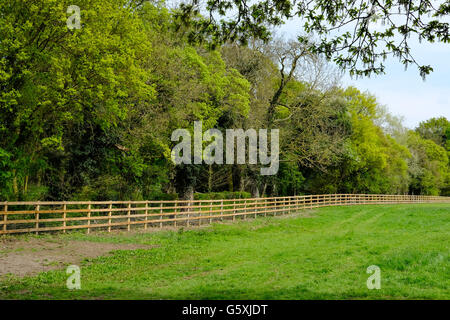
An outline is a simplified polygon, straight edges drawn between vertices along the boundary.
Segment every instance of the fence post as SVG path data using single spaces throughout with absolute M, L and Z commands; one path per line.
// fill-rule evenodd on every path
M 236 209 L 236 200 L 233 200 L 233 214 L 232 221 L 235 221 Z
M 35 209 L 35 213 L 36 223 L 35 222 L 36 235 L 38 235 L 39 223 L 39 215 L 40 205 L 38 205 L 40 204 L 36 205 Z
M 288 197 L 288 213 L 290 216 L 291 212 L 291 197 Z
M 200 206 L 199 211 L 199 215 L 198 224 L 200 227 L 201 223 L 202 218 L 201 220 L 202 214 L 203 205 L 202 202 L 204 201 L 200 201 L 199 204 L 199 208 Z
M 220 214 L 222 215 L 221 220 L 222 222 L 223 220 L 223 200 L 221 200 L 221 208 L 220 212 L 221 210 Z
M 90 232 L 91 216 L 91 204 L 89 200 L 88 209 L 88 221 L 87 234 L 91 233 Z
M 177 217 L 177 204 L 178 204 L 177 200 L 175 200 L 174 205 L 175 209 L 174 207 L 174 220 L 175 218 L 174 223 L 175 228 L 177 225 L 177 219 L 176 221 Z
M 66 233 L 66 213 L 67 207 L 66 203 L 64 203 L 63 208 L 63 233 Z
M 244 211 L 243 209 L 244 213 L 243 218 L 245 221 L 247 218 L 247 200 L 244 200 Z
M 211 219 L 212 213 L 212 206 L 213 202 L 211 200 L 210 204 L 209 217 L 210 215 L 209 222 L 211 225 L 212 223 L 212 217 Z
M 284 211 L 283 210 L 284 214 L 288 214 L 289 212 L 289 204 L 288 206 L 289 201 L 289 197 L 285 197 L 284 199 L 283 197 L 283 206 L 285 210 Z
M 148 199 L 145 204 L 145 221 L 146 221 L 144 225 L 144 230 L 147 230 L 148 226 L 148 222 L 147 224 L 148 218 Z
M 160 206 L 160 228 L 162 228 L 163 224 L 162 220 L 163 218 L 163 204 L 161 201 Z
M 127 231 L 130 231 L 131 226 L 130 222 L 131 224 L 131 209 L 130 211 L 131 206 L 131 202 L 128 203 L 128 208 L 129 210 L 127 212 L 127 217 L 128 215 L 127 222 Z
M 291 199 L 292 198 L 288 197 L 284 200 L 285 202 L 285 207 L 288 209 L 284 212 L 286 212 L 286 214 L 290 214 L 291 212 Z
M 4 224 L 3 225 L 3 230 L 5 234 L 7 230 L 7 216 L 8 206 L 6 203 L 4 206 L 4 213 L 3 220 Z
M 112 214 L 112 201 L 109 205 L 109 209 L 108 216 L 109 217 L 108 222 L 108 232 L 111 232 L 111 228 L 112 218 L 111 220 Z
M 183 209 L 187 211 L 187 215 L 186 226 L 189 227 L 190 225 L 190 213 L 189 202 L 187 206 L 186 204 L 187 203 L 183 203 L 183 207 L 188 207 Z

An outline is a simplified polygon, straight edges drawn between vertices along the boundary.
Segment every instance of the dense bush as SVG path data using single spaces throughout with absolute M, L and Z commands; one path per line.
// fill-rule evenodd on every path
M 251 198 L 251 194 L 248 192 L 231 192 L 225 191 L 223 192 L 199 193 L 195 193 L 194 195 L 194 199 L 197 200 L 207 200 L 212 199 L 210 200 L 231 199 L 238 199 Z

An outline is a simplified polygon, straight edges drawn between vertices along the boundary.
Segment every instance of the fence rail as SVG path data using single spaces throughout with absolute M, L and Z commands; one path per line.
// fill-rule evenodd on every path
M 282 197 L 212 200 L 195 200 L 143 201 L 78 201 L 56 202 L 0 202 L 0 234 L 26 233 L 50 231 L 64 231 L 78 229 L 86 229 L 88 234 L 93 229 L 107 230 L 109 232 L 114 229 L 126 229 L 130 231 L 131 227 L 143 226 L 145 230 L 149 227 L 178 226 L 189 226 L 226 220 L 246 219 L 252 217 L 294 213 L 300 210 L 331 206 L 381 204 L 424 203 L 450 203 L 450 197 L 401 195 L 359 194 L 328 194 L 324 195 L 314 195 Z

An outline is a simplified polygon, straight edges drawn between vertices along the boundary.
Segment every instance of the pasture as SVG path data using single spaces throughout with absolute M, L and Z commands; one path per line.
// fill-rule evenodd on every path
M 0 299 L 450 299 L 449 267 L 450 263 L 450 204 L 401 204 L 320 208 L 303 211 L 297 214 L 220 223 L 199 227 L 150 231 L 139 230 L 134 232 L 95 232 L 88 235 L 83 232 L 70 232 L 66 234 L 3 236 L 1 242 L 19 241 L 25 248 L 14 248 L 17 254 L 26 249 L 27 242 L 39 241 L 56 244 L 71 242 L 110 246 L 112 253 L 82 259 L 78 262 L 81 268 L 81 290 L 67 290 L 65 266 L 74 262 L 67 259 L 59 261 L 57 256 L 47 262 L 56 265 L 55 269 L 27 276 L 7 274 L 0 277 Z M 369 276 L 366 271 L 373 264 L 381 269 L 381 290 L 368 290 L 366 283 Z M 0 259 L 11 254 L 11 250 L 0 249 Z

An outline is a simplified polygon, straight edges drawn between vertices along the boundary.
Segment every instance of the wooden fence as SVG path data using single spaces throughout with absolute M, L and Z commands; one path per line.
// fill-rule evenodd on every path
M 176 226 L 190 226 L 226 220 L 245 219 L 252 217 L 294 213 L 300 210 L 331 206 L 381 204 L 420 203 L 450 203 L 450 197 L 401 195 L 357 194 L 329 194 L 325 195 L 314 195 L 282 197 L 216 200 L 197 200 L 191 201 L 183 200 L 161 201 L 115 201 L 63 202 L 0 202 L 0 234 L 25 233 L 51 231 L 62 231 L 78 229 L 86 229 L 88 234 L 93 229 L 107 230 L 109 232 L 114 229 L 125 229 L 129 231 L 132 227 L 143 226 L 144 230 L 150 227 Z

